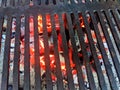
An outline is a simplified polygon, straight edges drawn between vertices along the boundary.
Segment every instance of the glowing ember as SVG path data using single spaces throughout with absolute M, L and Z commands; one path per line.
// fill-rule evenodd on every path
M 51 28 L 52 30 L 51 25 L 50 15 L 46 15 L 46 24 L 48 33 L 49 33 L 52 31 Z
M 43 28 L 42 21 L 42 16 L 40 14 L 38 17 L 38 29 L 39 33 L 43 33 L 42 26 Z

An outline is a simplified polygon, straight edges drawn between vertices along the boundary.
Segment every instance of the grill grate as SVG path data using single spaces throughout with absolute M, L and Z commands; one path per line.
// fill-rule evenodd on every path
M 30 0 L 1 0 L 0 7 L 0 57 L 0 80 L 1 90 L 48 90 L 110 90 L 119 90 L 120 88 L 120 34 L 120 10 L 119 1 L 115 0 L 107 0 L 103 1 L 95 0 Z

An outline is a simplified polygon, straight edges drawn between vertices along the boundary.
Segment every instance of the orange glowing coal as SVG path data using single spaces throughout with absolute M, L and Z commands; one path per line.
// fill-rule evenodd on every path
M 43 55 L 44 55 L 44 44 L 42 38 L 39 38 L 39 44 L 40 54 L 43 56 L 40 56 L 40 66 L 41 66 L 44 71 L 45 69 L 45 59 Z M 38 31 L 41 35 L 43 32 L 43 22 L 42 17 L 40 14 L 38 17 Z M 49 34 L 52 30 L 52 27 L 51 22 L 50 15 L 46 15 L 46 27 Z M 56 67 L 54 63 L 55 61 L 54 55 L 51 54 L 49 55 L 50 59 L 50 66 L 51 68 L 55 68 Z M 58 15 L 55 15 L 54 20 L 55 18 L 55 24 L 56 30 L 60 30 L 59 20 L 58 19 Z M 33 17 L 29 19 L 31 20 L 29 21 L 30 23 L 30 31 L 34 32 L 34 26 Z M 80 26 L 83 28 L 85 28 L 84 22 L 82 17 L 79 17 L 80 22 Z M 66 62 L 61 62 L 61 67 L 62 71 L 65 70 L 66 70 L 65 63 Z M 34 54 L 34 50 L 31 46 L 30 53 L 30 54 Z M 72 63 L 72 60 L 70 60 L 71 67 L 74 67 L 76 65 Z M 31 58 L 31 63 L 34 63 L 34 58 Z M 76 73 L 76 71 L 72 72 L 75 73 Z M 58 39 L 61 38 L 60 36 Z M 59 49 L 59 44 L 58 47 Z M 65 22 L 64 24 L 66 24 Z
M 40 14 L 38 17 L 38 31 L 39 33 L 43 33 L 43 31 L 42 26 L 43 28 L 42 20 L 42 16 Z

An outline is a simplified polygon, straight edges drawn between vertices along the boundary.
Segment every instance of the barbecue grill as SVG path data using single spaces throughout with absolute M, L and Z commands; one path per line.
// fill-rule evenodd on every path
M 120 90 L 120 4 L 120 0 L 0 0 L 0 62 L 0 90 Z

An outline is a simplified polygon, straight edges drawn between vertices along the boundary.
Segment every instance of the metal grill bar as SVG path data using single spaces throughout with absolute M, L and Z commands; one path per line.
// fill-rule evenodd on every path
M 104 30 L 104 33 L 106 37 L 108 42 L 108 44 L 112 57 L 114 61 L 113 61 L 117 70 L 117 73 L 118 73 L 118 78 L 120 74 L 119 74 L 120 72 L 119 72 L 119 69 L 120 67 L 119 67 L 119 61 L 115 53 L 116 53 L 113 46 L 111 43 L 113 43 L 111 42 L 110 38 L 108 38 L 109 36 L 108 32 L 106 32 L 106 30 Z M 111 26 L 111 29 L 114 36 L 115 40 L 117 40 L 118 39 L 119 40 L 117 33 L 115 37 L 115 30 L 113 31 L 113 28 L 114 26 L 112 26 L 110 21 L 111 19 L 109 18 L 109 16 L 108 16 L 108 12 L 106 12 L 106 16 L 107 16 L 107 18 L 109 18 L 108 20 L 109 20 L 109 22 Z M 119 45 L 119 42 L 117 43 Z M 118 47 L 118 50 L 119 50 L 119 47 Z M 117 38 L 117 39 L 116 38 Z M 117 41 L 116 41 L 117 42 Z
M 95 30 L 96 35 L 100 49 L 101 53 L 102 53 L 102 57 L 103 57 L 106 68 L 107 72 L 108 70 L 108 66 L 111 64 L 108 62 L 108 58 L 104 48 L 104 46 L 102 42 L 102 39 L 101 39 L 99 31 L 97 26 L 95 25 L 97 25 L 97 21 L 95 19 L 94 13 L 92 12 L 90 12 L 92 21 L 93 21 L 93 23 Z M 98 80 L 103 83 L 104 83 L 104 80 Z M 100 86 L 106 87 L 105 84 L 103 84 Z M 108 71 L 108 76 L 110 74 Z M 101 75 L 101 79 L 102 77 L 104 75 Z M 99 66 L 99 65 L 98 64 L 98 66 Z M 98 73 L 99 73 L 99 72 L 98 71 Z
M 111 43 L 110 45 L 111 41 L 108 33 L 106 30 L 107 30 L 105 26 L 105 24 L 101 15 L 101 13 L 102 12 L 98 11 L 98 14 L 100 18 L 99 17 L 100 21 L 100 24 L 101 22 L 102 28 L 104 33 L 109 46 L 112 46 L 112 48 L 108 48 L 111 49 L 113 49 L 113 50 L 110 51 L 114 51 L 114 52 L 114 53 L 112 53 L 110 53 L 116 55 L 114 54 L 115 53 L 114 49 L 113 47 Z M 109 68 L 108 72 L 109 70 L 109 75 L 110 75 L 109 79 L 111 84 L 111 88 L 114 90 L 117 90 L 118 89 L 113 75 L 111 70 Z M 113 63 L 114 62 L 119 64 L 116 60 L 118 59 L 114 59 Z M 107 65 L 107 69 L 109 67 L 111 67 Z M 113 57 L 116 58 L 118 57 Z
M 27 13 L 25 16 L 25 47 L 24 60 L 24 90 L 30 90 L 30 60 L 29 62 L 30 58 L 30 53 L 29 40 L 29 31 L 30 33 L 29 28 L 29 16 Z
M 52 84 L 51 73 L 50 60 L 49 54 L 50 52 L 48 42 L 48 36 L 46 22 L 46 14 L 42 14 L 43 20 L 43 37 L 44 45 L 45 49 L 44 47 L 45 55 L 44 53 L 45 59 L 45 64 L 46 72 L 45 79 L 46 77 L 47 90 L 52 90 L 53 88 Z
M 0 16 L 0 42 L 2 38 L 2 32 L 3 20 L 3 16 Z M 1 48 L 1 42 L 0 44 L 0 50 Z
M 112 34 L 114 37 L 115 43 L 116 41 L 116 45 L 118 48 L 119 53 L 120 51 L 120 41 L 119 43 L 120 40 L 117 33 L 115 29 L 115 27 L 112 22 L 111 17 L 110 19 L 109 12 L 107 11 L 105 12 L 104 12 L 109 24 Z M 119 77 L 120 75 L 120 74 L 118 75 Z
M 80 68 L 81 64 L 80 64 L 78 55 L 77 54 L 77 50 L 76 43 L 74 37 L 74 33 L 72 27 L 73 29 L 72 24 L 72 22 L 70 16 L 70 14 L 67 14 L 67 19 L 69 23 L 68 22 L 69 32 L 70 36 L 73 49 L 73 55 L 76 66 L 77 71 L 78 75 L 79 86 L 81 90 L 85 90 L 84 83 L 82 76 L 82 72 Z M 79 69 L 80 69 L 80 70 L 79 71 Z
M 91 38 L 90 34 L 89 30 L 90 32 L 89 26 L 85 17 L 86 15 L 83 13 L 82 15 L 85 23 L 86 31 L 88 35 L 89 43 L 92 45 L 89 46 L 93 46 L 93 44 L 92 37 Z M 92 71 L 90 72 L 92 73 L 88 72 L 88 77 L 90 84 L 91 89 L 96 89 L 95 83 L 93 79 L 91 78 L 93 78 Z M 92 47 L 92 51 L 95 51 L 94 48 L 95 47 Z M 88 61 L 87 63 L 89 63 Z M 95 52 L 95 54 L 96 54 L 96 53 Z M 90 67 L 89 66 L 89 68 L 90 68 Z M 91 43 L 92 43 L 92 44 L 91 44 Z
M 53 39 L 54 49 L 55 61 L 56 69 L 57 83 L 57 89 L 60 90 L 64 90 L 63 81 L 61 69 L 60 64 L 60 59 L 58 51 L 58 47 L 57 34 L 55 30 L 55 24 L 54 15 L 51 15 L 51 18 L 52 30 Z
M 116 11 L 112 10 L 112 13 L 115 20 L 120 31 L 120 23 L 119 25 L 120 21 L 117 14 L 116 15 Z
M 13 90 L 20 90 L 18 89 L 19 87 L 19 67 L 20 53 L 20 24 L 21 20 L 20 22 L 20 16 L 17 16 L 16 21 L 17 21 L 16 26 L 16 30 L 15 34 L 16 32 L 15 39 L 15 52 L 17 53 L 14 53 L 15 58 L 14 56 L 14 61 L 13 74 L 13 78 L 14 76 L 13 81 Z
M 39 48 L 39 39 L 38 26 L 38 19 L 37 21 L 38 15 L 34 15 L 34 40 L 35 54 L 35 89 L 37 90 L 41 90 L 41 80 L 40 76 L 41 74 L 40 69 L 41 71 L 39 59 L 40 55 Z
M 108 88 L 104 85 L 106 85 L 105 82 L 104 77 L 103 79 L 103 74 L 100 66 L 101 66 L 98 58 L 97 55 L 94 44 L 94 42 L 90 33 L 92 33 L 89 31 L 91 31 L 89 27 L 89 25 L 85 16 L 86 16 L 84 13 L 83 17 L 84 15 L 84 19 L 86 24 L 86 31 L 88 36 L 89 42 L 91 49 L 92 54 L 95 61 L 93 62 L 95 62 L 97 71 L 100 71 L 98 72 L 97 72 L 99 80 L 100 80 L 101 88 L 102 90 L 106 90 Z M 97 25 L 96 23 L 95 25 Z
M 10 53 L 10 44 L 11 38 L 10 40 L 11 32 L 11 28 L 12 24 L 11 26 L 12 18 L 10 15 L 8 18 L 7 26 L 6 35 L 5 48 L 4 54 L 4 58 L 3 61 L 4 59 L 3 64 L 3 70 L 4 68 L 2 75 L 2 82 L 1 87 L 2 85 L 1 90 L 7 90 L 8 86 L 8 81 L 9 71 L 9 67 Z
M 59 15 L 60 21 L 59 19 L 60 25 L 60 33 L 62 37 L 62 41 L 63 53 L 65 60 L 66 71 L 68 78 L 67 76 L 68 80 L 68 86 L 70 90 L 75 90 L 75 89 L 72 76 L 72 72 L 70 66 L 70 60 L 69 62 L 70 58 L 68 56 L 68 51 L 69 53 L 66 40 L 65 31 L 65 29 L 63 25 L 64 25 L 62 20 L 62 16 L 60 13 Z
M 92 72 L 90 68 L 89 60 L 90 61 L 89 57 L 88 56 L 86 51 L 86 44 L 84 43 L 83 35 L 84 36 L 82 30 L 79 25 L 81 24 L 79 23 L 78 14 L 75 13 L 75 17 L 77 18 L 75 20 L 76 20 L 76 24 L 77 24 L 77 32 L 78 32 L 79 40 L 81 45 L 81 49 L 83 54 L 83 59 L 85 62 L 86 69 L 88 73 L 87 74 L 89 78 L 89 81 L 91 83 L 90 85 L 91 85 L 90 88 L 93 89 L 93 88 L 96 89 L 94 82 L 95 83 L 93 79 L 93 75 L 92 75 Z M 93 84 L 92 84 L 93 83 Z

